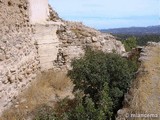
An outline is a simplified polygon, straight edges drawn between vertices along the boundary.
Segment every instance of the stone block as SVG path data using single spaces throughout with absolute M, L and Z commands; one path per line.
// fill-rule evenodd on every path
M 54 68 L 53 63 L 54 62 L 49 62 L 45 63 L 42 63 L 41 66 L 41 70 L 43 71 L 47 70 L 52 69 Z
M 70 44 L 71 43 L 75 40 L 72 39 L 68 39 L 67 42 L 68 43 Z
M 36 40 L 38 45 L 41 44 L 39 45 L 44 44 L 49 44 L 58 43 L 59 42 L 57 37 L 52 35 L 43 35 L 45 36 L 41 36 L 35 37 Z
M 21 81 L 25 78 L 21 75 L 18 75 L 18 80 Z
M 40 56 L 44 56 L 49 53 L 53 53 L 53 54 L 57 51 L 58 47 L 58 43 L 54 44 L 48 44 L 44 45 L 46 44 L 42 45 L 39 45 L 39 47 L 38 52 Z
M 10 68 L 10 71 L 11 73 L 16 72 L 16 68 Z
M 4 61 L 6 57 L 5 56 L 5 55 L 0 53 L 0 61 Z
M 8 77 L 8 81 L 9 81 L 11 85 L 16 79 L 15 75 L 9 75 Z
M 98 40 L 98 38 L 96 37 L 92 37 L 92 42 L 97 42 Z

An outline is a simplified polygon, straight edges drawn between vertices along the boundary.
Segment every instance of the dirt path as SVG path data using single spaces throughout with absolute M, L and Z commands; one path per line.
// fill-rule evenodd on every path
M 160 114 L 160 46 L 156 45 L 158 46 L 152 46 L 148 52 L 149 57 L 148 55 L 149 60 L 147 61 L 145 61 L 146 66 L 147 64 L 146 68 L 148 71 L 150 76 L 148 76 L 150 81 L 151 81 L 151 86 L 149 87 L 151 87 L 150 91 L 151 93 L 148 97 L 146 103 L 146 111 L 153 113 L 155 113 Z
M 142 55 L 140 58 L 142 62 L 141 70 L 142 69 L 143 69 L 138 76 L 136 80 L 136 85 L 134 86 L 133 95 L 133 100 L 131 101 L 131 105 L 130 109 L 131 113 L 142 114 L 142 113 L 147 114 L 155 114 L 160 115 L 160 44 L 156 43 L 151 43 L 151 44 L 145 47 L 143 51 L 145 51 L 140 55 Z
M 160 43 L 150 43 L 149 45 L 142 49 L 142 51 L 139 60 L 141 61 L 141 65 L 139 69 L 139 72 L 135 80 L 134 81 L 130 90 L 130 93 L 128 93 L 128 96 L 131 96 L 132 100 L 131 98 L 128 104 L 130 105 L 125 105 L 124 108 L 119 110 L 117 120 L 130 120 L 130 118 L 133 120 L 150 120 L 155 119 L 160 120 Z M 144 117 L 143 115 L 148 115 L 148 117 L 146 116 Z M 137 117 L 140 116 L 142 117 Z

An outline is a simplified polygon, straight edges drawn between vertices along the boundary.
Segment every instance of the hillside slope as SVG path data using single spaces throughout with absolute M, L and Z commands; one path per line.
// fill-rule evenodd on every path
M 145 117 L 152 119 L 153 119 L 157 118 L 160 113 L 160 43 L 148 43 L 150 44 L 143 49 L 141 50 L 143 51 L 141 54 L 140 60 L 142 64 L 139 70 L 139 72 L 136 79 L 133 83 L 131 89 L 127 92 L 129 93 L 125 95 L 124 108 L 118 111 L 119 116 L 118 116 L 117 120 L 121 120 L 123 118 L 132 117 L 132 119 L 139 120 L 145 119 Z M 147 114 L 148 116 L 148 117 L 146 116 Z

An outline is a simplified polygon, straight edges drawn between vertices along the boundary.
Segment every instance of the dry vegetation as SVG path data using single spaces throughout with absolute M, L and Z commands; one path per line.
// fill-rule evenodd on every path
M 159 116 L 160 110 L 160 47 L 158 46 L 153 46 L 148 48 L 146 59 L 142 64 L 141 68 L 143 68 L 143 69 L 135 81 L 135 83 L 133 83 L 134 87 L 133 95 L 133 99 L 131 103 L 130 110 L 131 113 L 136 113 L 136 114 L 140 113 L 151 114 L 158 114 Z M 143 118 L 135 118 L 135 120 L 143 120 Z M 154 118 L 147 118 L 150 119 L 156 119 Z M 145 117 L 144 119 L 146 119 Z
M 71 29 L 72 32 L 76 34 L 75 35 L 79 38 L 82 37 L 85 38 L 83 37 L 88 37 L 92 35 L 92 33 L 88 32 L 84 31 L 86 30 L 80 29 L 76 28 L 78 29 Z
M 1 120 L 27 120 L 25 119 L 29 116 L 31 117 L 33 112 L 40 106 L 46 104 L 49 106 L 53 107 L 57 100 L 62 99 L 68 96 L 72 98 L 73 98 L 72 92 L 73 86 L 72 82 L 71 81 L 66 75 L 65 73 L 59 72 L 47 71 L 49 72 L 46 72 L 39 74 L 36 81 L 21 95 L 18 98 L 15 102 L 10 109 L 6 110 L 0 119 Z

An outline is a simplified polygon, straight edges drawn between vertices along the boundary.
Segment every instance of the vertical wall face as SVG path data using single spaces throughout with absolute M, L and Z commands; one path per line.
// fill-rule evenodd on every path
M 39 23 L 45 23 L 48 18 L 49 14 L 48 1 L 49 0 L 29 0 L 29 16 L 30 14 L 29 18 L 30 16 L 30 21 L 32 24 Z
M 48 0 L 28 0 L 29 2 L 29 14 L 30 22 L 31 24 L 35 24 L 35 31 L 34 36 L 33 36 L 36 41 L 38 50 L 38 54 L 40 62 L 40 67 L 42 71 L 50 69 L 54 68 L 53 67 L 53 61 L 56 60 L 57 55 L 58 51 L 59 44 L 59 40 L 57 37 L 56 33 L 59 26 L 59 24 L 55 22 L 51 21 L 46 21 L 49 20 L 50 15 L 49 14 L 49 9 Z M 53 15 L 52 13 L 52 17 L 56 17 Z
M 18 94 L 29 85 L 31 81 L 35 79 L 36 72 L 38 68 L 39 61 L 37 59 L 37 51 L 32 38 L 33 34 L 32 32 L 34 29 L 30 23 L 29 24 L 28 5 L 26 0 L 1 0 L 0 3 L 0 115 L 4 109 L 11 105 L 13 98 L 15 99 Z
M 59 45 L 60 43 L 56 33 L 57 30 L 59 25 L 57 25 L 53 23 L 53 24 L 44 25 L 42 24 L 38 24 L 35 26 L 36 32 L 35 30 L 34 38 L 36 41 L 38 49 L 38 53 L 40 62 L 40 67 L 42 71 L 43 71 L 54 68 L 53 63 L 57 58 L 57 56 Z

